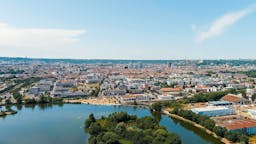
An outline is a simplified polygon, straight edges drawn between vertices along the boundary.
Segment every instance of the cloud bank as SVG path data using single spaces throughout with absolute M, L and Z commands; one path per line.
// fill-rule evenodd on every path
M 214 21 L 207 29 L 207 30 L 199 32 L 196 36 L 196 41 L 198 42 L 202 42 L 210 38 L 220 35 L 228 28 L 246 16 L 252 12 L 253 12 L 254 9 L 252 7 L 248 7 L 248 8 L 240 10 L 240 11 L 233 12 L 225 14 L 219 18 Z
M 0 46 L 6 46 L 27 47 L 31 47 L 52 46 L 62 46 L 68 44 L 72 44 L 79 41 L 79 36 L 86 33 L 86 30 L 82 29 L 75 30 L 71 29 L 58 29 L 38 28 L 19 28 L 13 27 L 5 23 L 0 23 Z

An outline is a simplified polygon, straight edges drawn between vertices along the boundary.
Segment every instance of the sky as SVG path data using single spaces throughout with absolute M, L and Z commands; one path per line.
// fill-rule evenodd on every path
M 59 0 L 0 0 L 0 57 L 19 57 L 42 58 L 64 58 L 87 59 L 195 59 L 256 59 L 256 0 L 250 0 L 165 0 Z

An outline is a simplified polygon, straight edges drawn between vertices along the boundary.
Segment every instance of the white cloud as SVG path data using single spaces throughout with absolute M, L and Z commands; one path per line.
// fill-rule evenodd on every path
M 207 30 L 199 32 L 196 36 L 196 41 L 201 42 L 206 40 L 212 37 L 213 37 L 217 36 L 221 34 L 230 26 L 231 26 L 253 11 L 252 7 L 249 7 L 247 8 L 239 11 L 228 13 L 217 19 L 209 26 Z
M 0 46 L 6 46 L 27 47 L 44 47 L 48 46 L 52 47 L 53 46 L 55 47 L 60 46 L 64 46 L 68 44 L 72 44 L 79 41 L 79 36 L 87 32 L 83 29 L 74 30 L 72 29 L 58 29 L 38 28 L 19 28 L 13 27 L 5 23 L 0 23 Z

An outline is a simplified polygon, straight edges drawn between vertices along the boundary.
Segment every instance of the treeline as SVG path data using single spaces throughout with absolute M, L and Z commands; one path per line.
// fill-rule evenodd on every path
M 24 98 L 20 96 L 21 97 L 19 97 L 15 100 L 17 101 L 16 103 L 12 103 L 10 99 L 10 98 L 5 100 L 5 104 L 7 105 L 18 104 L 48 104 L 46 103 L 53 104 L 62 104 L 63 102 L 63 98 L 55 98 L 48 96 L 40 96 L 37 98 Z
M 107 117 L 103 117 L 97 120 L 92 113 L 85 122 L 85 131 L 89 133 L 91 136 L 89 139 L 89 144 L 97 144 L 101 143 L 108 144 L 127 144 L 131 143 L 136 144 L 157 144 L 161 143 L 170 144 L 181 144 L 180 138 L 176 135 L 167 131 L 164 127 L 160 126 L 157 120 L 153 118 L 148 116 L 140 118 L 134 115 L 129 115 L 125 112 L 120 112 L 111 114 Z
M 180 100 L 178 101 L 168 101 L 158 102 L 154 103 L 149 107 L 151 111 L 161 112 L 162 108 L 167 108 L 165 107 L 172 108 L 182 108 L 183 106 L 184 101 Z
M 20 84 L 22 85 L 20 86 L 16 89 L 12 90 L 11 94 L 12 93 L 14 93 L 20 90 L 21 88 L 26 87 L 32 84 L 41 80 L 43 78 L 36 77 L 32 77 L 22 80 L 19 79 L 15 80 L 14 79 L 15 83 Z
M 256 70 L 248 70 L 250 71 L 240 72 L 244 74 L 245 74 L 249 77 L 256 78 Z
M 202 102 L 217 101 L 221 99 L 224 96 L 230 93 L 235 94 L 242 93 L 243 97 L 245 94 L 245 90 L 237 90 L 231 89 L 229 90 L 217 92 L 203 93 L 196 94 L 192 97 L 188 98 L 184 98 L 180 100 L 175 101 L 171 101 L 157 102 L 151 105 L 150 107 L 151 111 L 158 111 L 160 112 L 162 108 L 167 108 L 165 107 L 174 108 L 181 108 L 183 104 L 193 103 Z M 256 98 L 256 95 L 255 96 Z
M 215 133 L 220 137 L 222 137 L 226 138 L 231 141 L 237 143 L 239 142 L 244 144 L 248 144 L 249 140 L 248 136 L 239 131 L 237 132 L 231 132 L 227 130 L 227 129 L 216 125 L 215 121 L 211 119 L 208 117 L 196 114 L 189 110 L 184 110 L 176 108 L 174 108 L 172 112 L 171 110 L 171 113 L 177 115 L 201 125 L 209 130 L 214 132 Z
M 22 96 L 19 92 L 21 89 L 22 88 L 26 87 L 32 84 L 41 80 L 41 78 L 35 77 L 32 77 L 28 78 L 24 80 L 14 80 L 16 84 L 17 85 L 12 85 L 3 90 L 0 91 L 0 94 L 6 92 L 6 91 L 10 91 L 10 93 L 12 93 L 14 98 L 19 102 L 21 102 L 22 98 Z M 20 86 L 18 85 L 21 84 Z M 18 88 L 15 88 L 16 87 Z
M 185 103 L 194 103 L 201 102 L 216 101 L 220 100 L 222 97 L 230 93 L 234 93 L 233 94 L 237 93 L 236 90 L 230 89 L 232 90 L 229 90 L 217 92 L 203 93 L 195 94 L 193 97 L 184 99 Z
M 24 80 L 16 80 L 14 81 L 18 84 L 22 84 L 21 85 L 11 91 L 11 93 L 13 94 L 14 100 L 15 98 L 18 104 L 22 104 L 23 102 L 23 97 L 20 93 L 19 91 L 22 90 L 20 89 L 28 86 L 32 84 L 41 80 L 41 78 L 35 77 L 31 77 L 29 78 L 28 78 Z
M 59 104 L 63 103 L 63 99 L 61 98 L 54 98 L 47 96 L 41 96 L 37 99 L 34 98 L 24 99 L 23 103 L 26 104 L 44 104 L 48 103 L 55 104 Z
M 43 78 L 35 77 L 31 77 L 24 80 L 15 80 L 15 84 L 16 83 L 18 84 L 16 85 L 21 84 L 20 86 L 12 90 L 11 92 L 14 96 L 14 98 L 16 94 L 16 96 L 20 96 L 19 93 L 20 89 L 28 86 L 32 84 L 41 80 Z
M 91 95 L 92 96 L 97 97 L 100 91 L 100 88 L 95 88 L 97 89 L 92 90 Z

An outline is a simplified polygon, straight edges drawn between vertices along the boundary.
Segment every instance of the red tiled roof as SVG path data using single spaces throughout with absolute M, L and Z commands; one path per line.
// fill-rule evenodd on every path
M 200 85 L 198 85 L 197 88 L 202 89 L 206 89 L 211 87 Z
M 227 95 L 223 97 L 222 96 L 222 100 L 236 103 L 241 101 L 245 101 L 245 99 L 244 98 L 240 98 L 240 97 L 228 94 L 229 95 Z
M 243 120 L 231 120 L 233 121 L 227 124 L 224 124 L 224 128 L 225 126 L 228 130 L 232 130 L 246 128 L 256 127 L 256 120 L 250 119 L 247 119 Z

